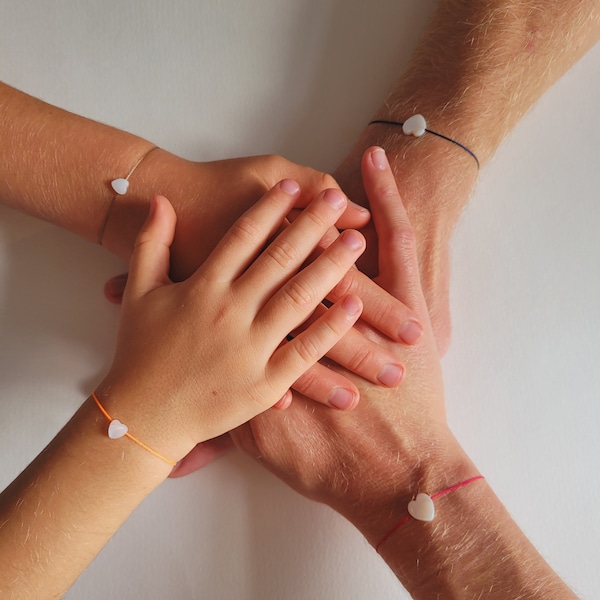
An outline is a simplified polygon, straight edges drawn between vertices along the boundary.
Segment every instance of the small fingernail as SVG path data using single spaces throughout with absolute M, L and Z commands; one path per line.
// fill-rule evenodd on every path
M 156 211 L 157 206 L 157 202 L 158 203 L 156 198 L 153 198 L 150 203 L 148 218 L 149 219 L 153 218 L 154 215 Z
M 351 316 L 353 316 L 358 313 L 362 310 L 362 305 L 359 300 L 355 297 L 349 296 L 342 301 L 342 306 L 345 312 Z
M 127 273 L 122 275 L 116 276 L 107 281 L 105 285 L 105 291 L 110 294 L 114 296 L 122 295 L 125 289 L 127 283 L 128 277 Z
M 416 343 L 423 333 L 421 326 L 413 321 L 406 321 L 401 327 L 399 331 L 399 336 L 403 342 L 409 345 Z
M 299 192 L 300 188 L 299 184 L 295 181 L 290 179 L 285 179 L 280 182 L 280 189 L 281 189 L 288 194 L 293 195 L 297 194 Z
M 370 214 L 370 211 L 365 207 L 351 200 L 348 200 L 349 203 L 352 204 L 353 208 L 357 211 L 363 213 Z
M 342 233 L 340 237 L 343 243 L 351 248 L 355 250 L 363 247 L 364 243 L 364 239 L 362 235 L 357 232 L 353 230 L 347 230 Z
M 374 167 L 380 170 L 384 170 L 389 167 L 389 164 L 386 156 L 385 149 L 378 147 L 371 151 L 371 161 Z
M 351 408 L 355 402 L 355 398 L 354 394 L 350 391 L 346 389 L 340 388 L 336 388 L 330 395 L 328 400 L 330 405 L 341 410 L 347 410 Z
M 345 206 L 347 201 L 345 196 L 340 190 L 334 189 L 327 189 L 323 195 L 324 200 L 332 206 L 337 209 L 339 209 Z
M 402 378 L 404 372 L 402 368 L 398 365 L 388 364 L 382 368 L 377 377 L 378 381 L 383 385 L 389 387 L 393 387 L 397 385 Z

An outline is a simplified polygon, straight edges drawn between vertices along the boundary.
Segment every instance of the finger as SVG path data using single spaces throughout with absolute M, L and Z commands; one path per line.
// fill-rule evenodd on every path
M 277 237 L 254 262 L 238 281 L 238 288 L 247 290 L 252 296 L 252 301 L 261 306 L 295 274 L 313 251 L 322 237 L 335 222 L 347 205 L 346 197 L 339 190 L 331 189 L 325 191 L 313 202 L 288 226 Z
M 327 296 L 327 300 L 335 301 L 348 294 L 355 294 L 363 299 L 364 307 L 361 319 L 393 340 L 410 345 L 416 343 L 423 333 L 423 329 L 414 311 L 409 308 L 356 268 L 352 268 Z
M 335 301 L 350 293 L 357 295 L 363 300 L 364 306 L 361 319 L 379 331 L 394 340 L 410 345 L 415 344 L 421 337 L 423 329 L 415 313 L 369 277 L 357 269 L 353 267 L 327 296 L 328 300 Z M 313 256 L 318 255 L 339 237 L 340 233 L 335 227 L 331 227 L 321 239 Z M 287 216 L 292 221 L 296 218 L 297 214 L 293 213 Z
M 328 352 L 349 330 L 359 317 L 362 310 L 362 303 L 359 297 L 353 296 L 348 296 L 334 305 L 314 323 L 288 343 L 278 348 L 269 361 L 267 368 L 270 380 L 276 382 L 283 387 L 287 388 Z
M 284 410 L 288 408 L 291 404 L 293 398 L 291 390 L 288 390 L 277 403 L 270 408 L 277 410 Z
M 168 274 L 170 257 L 170 247 L 174 237 L 176 221 L 175 211 L 168 200 L 162 196 L 156 196 L 151 203 L 149 215 L 136 240 L 130 264 L 130 271 L 125 295 L 141 296 L 156 288 L 170 282 Z
M 121 304 L 126 286 L 128 277 L 128 273 L 124 273 L 107 280 L 104 287 L 104 294 L 106 299 L 110 302 L 116 304 Z
M 318 257 L 279 289 L 258 313 L 254 323 L 269 331 L 275 340 L 281 340 L 308 318 L 321 301 L 340 280 L 364 250 L 365 244 L 363 236 L 354 230 L 346 230 L 337 240 Z
M 228 433 L 198 444 L 174 467 L 169 476 L 171 478 L 177 478 L 182 477 L 202 468 L 234 447 L 234 443 Z
M 330 407 L 342 410 L 353 410 L 358 404 L 360 395 L 357 387 L 343 375 L 319 363 L 316 363 L 297 379 L 292 386 L 294 390 L 319 403 Z
M 347 208 L 335 224 L 338 229 L 345 229 L 350 228 L 355 229 L 359 229 L 367 225 L 371 218 L 369 210 L 349 200 L 348 201 Z
M 278 183 L 270 190 L 253 206 L 240 217 L 228 231 L 210 255 L 198 272 L 203 277 L 210 280 L 231 281 L 237 279 L 260 253 L 269 239 L 273 236 L 286 216 L 293 206 L 300 193 L 299 185 L 293 180 L 286 179 Z
M 351 372 L 377 384 L 392 387 L 399 385 L 403 378 L 405 370 L 397 355 L 388 350 L 384 345 L 370 339 L 360 331 L 369 328 L 363 323 L 365 308 L 364 306 L 361 318 L 361 330 L 358 323 L 326 354 L 327 359 L 336 363 Z M 306 322 L 300 327 L 298 331 L 304 330 L 313 322 L 328 310 L 322 303 Z M 325 394 L 322 389 L 318 398 L 311 387 L 310 393 L 299 388 L 297 383 L 292 387 L 315 400 L 324 403 Z M 341 380 L 329 383 L 331 388 L 341 384 Z M 325 370 L 330 373 L 330 369 Z
M 422 308 L 422 301 L 415 235 L 411 227 L 384 150 L 374 146 L 366 151 L 362 159 L 363 182 L 369 201 L 373 220 L 378 238 L 379 271 L 378 282 L 397 298 L 413 309 Z

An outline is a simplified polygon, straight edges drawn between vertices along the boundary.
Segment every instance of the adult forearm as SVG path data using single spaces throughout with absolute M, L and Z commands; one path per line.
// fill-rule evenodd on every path
M 426 117 L 429 129 L 443 134 L 469 147 L 477 156 L 482 166 L 488 161 L 502 140 L 537 99 L 596 42 L 600 35 L 600 3 L 591 0 L 440 0 L 438 8 L 405 71 L 371 118 L 402 121 L 419 112 Z M 412 225 L 417 236 L 421 278 L 440 352 L 445 353 L 450 340 L 448 244 L 454 227 L 477 181 L 478 171 L 475 159 L 458 146 L 430 134 L 417 138 L 404 135 L 399 127 L 375 123 L 365 128 L 351 152 L 334 174 L 352 200 L 367 205 L 360 174 L 360 158 L 367 147 L 378 145 L 385 148 Z M 361 267 L 370 274 L 378 272 L 373 255 L 367 255 Z M 370 236 L 368 247 L 376 248 Z
M 488 160 L 502 140 L 537 99 L 600 39 L 600 4 L 594 0 L 441 0 L 430 26 L 419 44 L 406 72 L 390 93 L 377 117 L 403 119 L 418 111 L 427 116 L 432 129 L 439 127 L 446 134 L 459 140 L 474 150 L 483 164 Z
M 537 598 L 545 600 L 563 600 L 576 597 L 542 558 L 509 515 L 486 481 L 481 479 L 433 500 L 436 515 L 432 522 L 422 522 L 411 518 L 380 545 L 379 552 L 407 589 L 415 599 L 445 598 Z M 411 490 L 397 490 L 396 502 L 391 504 L 389 500 L 374 514 L 360 516 L 354 521 L 373 545 L 378 545 L 388 531 L 406 516 L 408 503 L 419 491 L 433 495 L 477 474 L 477 470 L 455 442 L 451 442 L 437 456 L 447 458 L 444 462 L 436 465 L 415 463 L 415 479 Z M 378 507 L 376 501 L 370 506 Z

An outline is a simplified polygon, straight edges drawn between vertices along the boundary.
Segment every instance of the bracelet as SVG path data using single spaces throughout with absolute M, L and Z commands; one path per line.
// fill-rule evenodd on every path
M 407 510 L 409 514 L 402 519 L 389 531 L 382 537 L 375 547 L 377 554 L 381 546 L 388 538 L 410 520 L 411 517 L 416 520 L 427 522 L 431 522 L 435 516 L 435 508 L 433 500 L 456 490 L 478 480 L 484 479 L 484 475 L 477 475 L 464 481 L 432 495 L 431 496 L 422 492 L 417 494 L 408 504 Z
M 91 396 L 102 413 L 109 422 L 107 433 L 110 439 L 118 439 L 125 436 L 148 452 L 172 466 L 175 466 L 177 463 L 165 457 L 149 447 L 128 432 L 128 427 L 120 421 L 111 417 L 102 405 L 97 397 L 96 393 L 92 392 Z
M 146 151 L 136 162 L 124 178 L 117 178 L 111 181 L 110 185 L 113 191 L 115 192 L 110 203 L 103 223 L 99 231 L 98 240 L 99 245 L 102 245 L 103 236 L 112 210 L 112 208 L 117 196 L 121 196 L 126 194 L 129 188 L 129 180 L 135 171 L 145 158 L 152 152 L 158 148 L 158 146 L 154 146 Z
M 427 128 L 427 124 L 425 119 L 421 114 L 417 114 L 402 122 L 387 120 L 373 120 L 367 125 L 378 124 L 383 124 L 403 127 L 402 130 L 405 135 L 412 135 L 415 137 L 420 137 L 426 133 L 429 133 L 454 144 L 468 153 L 475 161 L 479 171 L 480 165 L 479 160 L 473 151 L 463 144 L 443 134 L 431 130 Z

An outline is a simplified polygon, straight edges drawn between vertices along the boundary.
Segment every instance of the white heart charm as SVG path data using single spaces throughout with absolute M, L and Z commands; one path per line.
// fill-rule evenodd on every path
M 111 186 L 115 192 L 119 195 L 124 195 L 127 193 L 129 186 L 129 180 L 122 178 L 118 178 L 111 181 Z
M 405 135 L 412 135 L 416 137 L 421 137 L 425 133 L 427 125 L 425 118 L 420 114 L 416 114 L 407 119 L 403 124 L 402 128 Z
M 408 513 L 415 519 L 421 521 L 429 522 L 433 520 L 435 515 L 435 509 L 434 504 L 430 496 L 424 493 L 419 493 L 414 500 L 410 501 L 408 505 Z
M 108 429 L 108 437 L 111 439 L 116 439 L 120 438 L 124 436 L 128 433 L 128 428 L 126 425 L 115 419 L 110 422 Z

